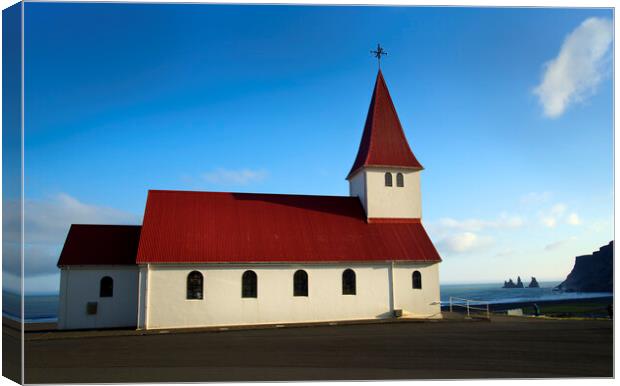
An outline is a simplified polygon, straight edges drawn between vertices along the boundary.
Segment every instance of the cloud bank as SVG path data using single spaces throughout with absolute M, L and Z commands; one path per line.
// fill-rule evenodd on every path
M 438 248 L 441 250 L 448 251 L 454 253 L 466 253 L 481 250 L 489 246 L 493 243 L 493 239 L 488 236 L 481 236 L 473 232 L 460 232 L 448 236 L 442 239 L 438 244 Z
M 613 28 L 611 20 L 593 17 L 587 19 L 566 37 L 561 47 L 557 57 L 545 64 L 545 70 L 542 81 L 534 90 L 544 110 L 544 115 L 550 118 L 556 118 L 562 115 L 571 104 L 585 100 L 596 92 L 596 88 L 609 70 L 610 49 L 613 37 Z
M 431 225 L 432 232 L 438 239 L 437 247 L 440 251 L 452 254 L 465 254 L 483 250 L 494 244 L 494 239 L 490 235 L 484 234 L 485 231 L 515 229 L 524 226 L 525 220 L 519 216 L 512 216 L 502 212 L 496 219 L 486 219 L 472 218 L 460 220 L 452 218 L 443 218 Z
M 445 228 L 450 229 L 477 231 L 490 228 L 493 229 L 518 228 L 524 225 L 524 220 L 519 216 L 510 216 L 504 213 L 502 213 L 497 219 L 493 220 L 475 219 L 476 218 L 461 220 L 456 220 L 452 218 L 443 218 L 439 220 L 439 225 Z
M 567 245 L 576 240 L 576 237 L 573 236 L 562 240 L 556 241 L 546 245 L 544 248 L 545 251 L 552 251 L 557 250 Z
M 567 223 L 570 225 L 579 225 L 581 224 L 581 220 L 577 213 L 572 213 L 568 216 L 567 221 Z
M 578 214 L 574 211 L 567 215 L 567 207 L 564 203 L 559 203 L 554 205 L 550 208 L 548 210 L 542 211 L 539 214 L 540 221 L 542 225 L 548 228 L 554 228 L 562 222 L 564 222 L 569 225 L 576 226 L 581 225 L 582 221 Z
M 70 225 L 75 223 L 88 224 L 140 224 L 142 217 L 112 208 L 84 203 L 69 195 L 61 193 L 44 200 L 27 199 L 24 203 L 25 220 L 24 227 L 25 244 L 24 249 L 24 270 L 26 278 L 26 292 L 48 292 L 57 289 L 58 283 L 50 278 L 57 277 L 58 271 L 56 264 Z M 19 214 L 18 203 L 14 201 L 5 203 L 3 210 L 7 217 L 4 219 L 5 235 L 7 242 L 4 247 L 3 270 L 4 289 L 8 289 L 14 292 L 19 289 L 19 277 L 21 270 L 19 258 L 19 234 L 9 231 L 19 228 Z
M 215 169 L 217 170 L 202 174 L 202 178 L 207 182 L 218 185 L 247 185 L 251 183 L 263 181 L 268 175 L 266 171 L 262 170 L 240 169 L 242 170 Z

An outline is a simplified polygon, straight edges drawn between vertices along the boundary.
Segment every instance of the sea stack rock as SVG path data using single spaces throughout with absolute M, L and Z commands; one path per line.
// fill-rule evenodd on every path
M 540 286 L 535 277 L 532 277 L 531 280 L 530 285 L 529 283 L 528 288 L 539 288 Z
M 555 288 L 561 290 L 568 292 L 613 292 L 613 240 L 609 244 L 602 247 L 590 255 L 577 256 L 575 259 L 575 264 L 572 270 L 564 282 L 563 282 Z
M 516 288 L 516 284 L 511 280 L 513 279 L 509 279 L 509 281 L 505 281 L 503 287 L 501 288 Z
M 524 288 L 524 286 L 520 278 L 520 276 L 518 276 L 517 283 L 515 288 Z

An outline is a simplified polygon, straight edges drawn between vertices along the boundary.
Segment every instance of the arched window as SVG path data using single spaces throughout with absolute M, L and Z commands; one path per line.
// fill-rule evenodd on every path
M 412 275 L 412 285 L 413 289 L 421 289 L 422 287 L 422 282 L 421 273 L 418 271 L 414 271 Z
M 193 271 L 188 274 L 187 281 L 187 299 L 203 299 L 203 275 L 197 271 Z
M 307 273 L 303 270 L 297 270 L 294 275 L 294 296 L 308 296 L 308 277 Z
M 106 276 L 101 279 L 100 284 L 100 297 L 113 297 L 113 280 L 110 276 Z
M 397 173 L 396 177 L 396 181 L 397 187 L 404 187 L 404 177 L 402 173 Z
M 351 269 L 346 269 L 342 275 L 342 295 L 356 295 L 356 276 L 355 272 Z
M 245 271 L 242 277 L 242 298 L 257 298 L 257 274 L 253 271 L 249 270 Z
M 392 174 L 390 172 L 386 172 L 385 175 L 385 186 L 391 187 L 392 185 Z

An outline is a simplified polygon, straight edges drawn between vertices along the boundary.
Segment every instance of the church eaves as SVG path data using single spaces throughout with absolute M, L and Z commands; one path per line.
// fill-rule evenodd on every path
M 381 71 L 379 70 L 376 81 L 366 121 L 363 134 L 355 161 L 346 179 L 351 178 L 360 168 L 369 166 L 406 168 L 419 170 L 423 168 L 411 151 Z

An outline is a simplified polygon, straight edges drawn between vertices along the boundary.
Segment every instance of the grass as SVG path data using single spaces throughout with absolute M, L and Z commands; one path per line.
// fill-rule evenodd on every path
M 557 304 L 539 304 L 540 315 L 554 316 L 559 317 L 609 317 L 608 310 L 609 301 L 589 301 L 585 302 L 579 301 Z M 528 306 L 523 308 L 523 313 L 527 315 L 534 315 L 535 311 L 533 306 Z

